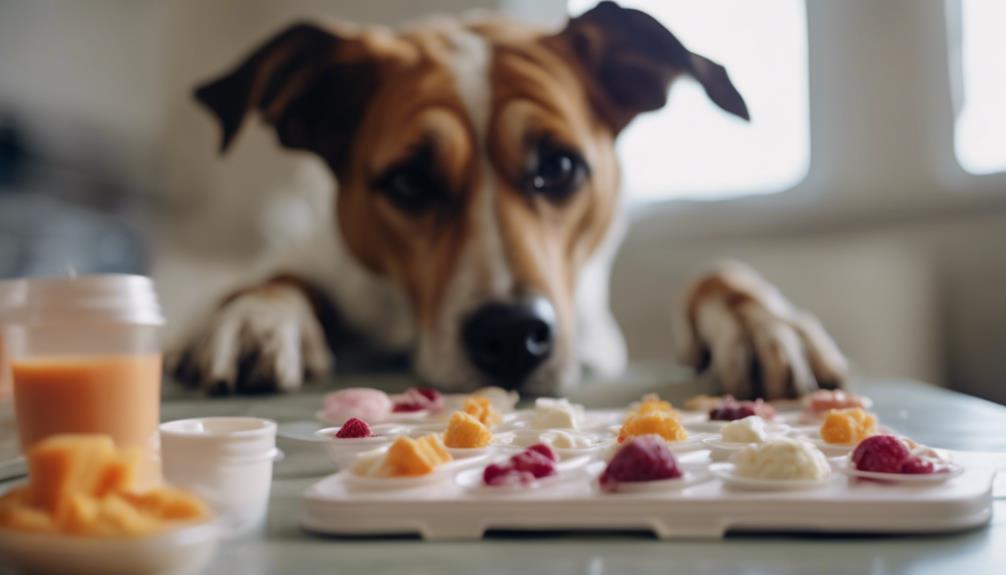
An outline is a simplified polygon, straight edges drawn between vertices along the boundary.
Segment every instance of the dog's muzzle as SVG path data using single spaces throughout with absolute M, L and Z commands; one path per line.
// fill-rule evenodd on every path
M 545 298 L 535 297 L 516 303 L 488 303 L 477 309 L 465 320 L 462 330 L 462 342 L 469 359 L 480 371 L 506 389 L 517 389 L 527 380 L 531 373 L 552 354 L 556 331 L 556 313 L 554 307 Z

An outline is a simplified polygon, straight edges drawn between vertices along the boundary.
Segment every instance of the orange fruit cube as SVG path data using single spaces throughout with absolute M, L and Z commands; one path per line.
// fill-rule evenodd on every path
M 492 438 L 492 434 L 486 426 L 474 416 L 464 412 L 453 413 L 444 436 L 444 445 L 451 448 L 479 448 L 487 446 Z

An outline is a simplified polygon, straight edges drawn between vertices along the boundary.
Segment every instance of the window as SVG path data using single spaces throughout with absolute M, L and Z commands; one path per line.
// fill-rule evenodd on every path
M 723 112 L 708 101 L 700 85 L 689 79 L 675 82 L 667 108 L 641 117 L 622 134 L 618 146 L 625 173 L 625 190 L 631 200 L 654 200 L 675 198 L 706 199 L 782 191 L 802 181 L 809 166 L 810 149 L 809 138 L 807 49 L 805 7 L 802 0 L 620 0 L 621 5 L 646 11 L 667 26 L 689 49 L 723 64 L 748 104 L 752 119 L 750 125 Z M 569 0 L 570 14 L 580 14 L 595 5 L 597 0 Z
M 1006 75 L 1003 64 L 1006 60 L 1006 37 L 1001 28 L 1006 19 L 1006 3 L 1001 0 L 960 0 L 960 74 L 959 109 L 955 129 L 955 148 L 957 159 L 963 169 L 975 175 L 1006 171 L 1006 100 Z

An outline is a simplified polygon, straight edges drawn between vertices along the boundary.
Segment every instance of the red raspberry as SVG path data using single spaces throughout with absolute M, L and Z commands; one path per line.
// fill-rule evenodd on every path
M 655 435 L 647 435 L 630 438 L 611 460 L 599 478 L 601 488 L 606 491 L 613 491 L 618 483 L 648 481 L 677 478 L 681 477 L 682 473 L 673 454 L 663 439 Z
M 351 418 L 343 424 L 335 435 L 336 438 L 345 439 L 371 437 L 373 434 L 368 424 L 363 420 L 356 418 Z
M 534 482 L 535 477 L 532 473 L 515 469 L 509 465 L 503 464 L 490 464 L 483 470 L 483 481 L 486 485 L 493 486 L 528 485 Z
M 528 450 L 537 452 L 544 456 L 553 462 L 557 461 L 557 458 L 551 447 L 546 444 L 542 443 L 538 443 L 530 446 L 526 449 Z
M 531 474 L 536 478 L 543 478 L 554 474 L 557 472 L 554 461 L 540 451 L 532 448 L 529 448 L 521 453 L 513 456 L 510 458 L 511 465 L 515 470 L 527 472 Z
M 928 474 L 935 473 L 936 469 L 934 464 L 931 460 L 925 459 L 916 456 L 912 456 L 903 462 L 900 469 L 900 473 L 907 474 Z
M 889 473 L 901 473 L 902 467 L 911 455 L 906 445 L 896 437 L 891 435 L 876 435 L 864 439 L 853 452 L 851 459 L 856 468 L 861 471 Z
M 442 402 L 442 397 L 439 391 L 433 388 L 427 387 L 421 388 L 415 388 L 415 392 L 421 395 L 427 399 L 431 405 L 436 405 Z
M 439 409 L 443 406 L 443 399 L 441 394 L 436 390 L 432 388 L 410 388 L 394 399 L 393 412 L 414 412 L 427 410 L 432 411 Z

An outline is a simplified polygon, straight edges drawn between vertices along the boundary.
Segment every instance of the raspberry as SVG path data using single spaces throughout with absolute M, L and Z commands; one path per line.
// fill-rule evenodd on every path
M 511 457 L 510 462 L 513 469 L 530 473 L 536 478 L 541 478 L 556 474 L 555 462 L 539 450 L 533 448 L 529 448 L 521 453 Z
M 753 415 L 757 415 L 767 420 L 771 420 L 775 414 L 774 408 L 760 399 L 753 401 L 739 401 L 728 395 L 723 398 L 719 406 L 713 409 L 709 413 L 709 419 L 713 421 L 732 421 L 745 418 Z
M 427 399 L 431 405 L 439 405 L 442 401 L 442 397 L 439 391 L 433 388 L 427 387 L 421 388 L 415 388 L 415 392 Z
M 490 464 L 483 470 L 483 481 L 486 485 L 493 486 L 528 485 L 534 482 L 535 476 L 529 472 L 515 469 L 509 465 L 503 464 Z
M 396 397 L 394 402 L 393 411 L 397 413 L 408 412 L 414 412 L 427 410 L 434 411 L 442 407 L 443 399 L 440 393 L 436 390 L 432 388 L 409 388 L 403 393 Z
M 550 461 L 555 462 L 557 459 L 556 455 L 548 445 L 543 443 L 538 443 L 528 447 L 527 450 L 537 452 L 549 459 Z
M 344 439 L 361 438 L 371 437 L 373 434 L 368 424 L 363 420 L 356 418 L 351 418 L 343 424 L 335 435 L 336 438 Z
M 889 473 L 900 473 L 904 464 L 912 456 L 904 443 L 894 436 L 890 435 L 875 435 L 862 440 L 853 452 L 851 459 L 857 469 L 861 471 Z
M 636 482 L 669 479 L 681 477 L 682 473 L 673 454 L 662 439 L 654 434 L 629 438 L 624 445 L 611 460 L 599 478 L 601 488 L 606 491 L 613 491 L 619 482 Z
M 736 404 L 738 405 L 725 405 L 711 410 L 709 414 L 709 419 L 715 421 L 732 421 L 742 419 L 749 416 L 755 415 L 755 410 L 750 406 Z
M 907 474 L 930 474 L 936 471 L 934 463 L 930 460 L 921 458 L 916 456 L 912 456 L 903 462 L 900 469 L 900 473 Z

